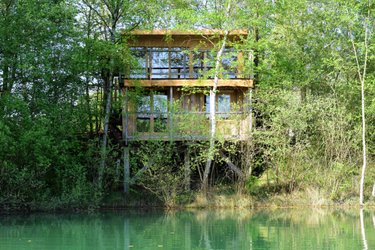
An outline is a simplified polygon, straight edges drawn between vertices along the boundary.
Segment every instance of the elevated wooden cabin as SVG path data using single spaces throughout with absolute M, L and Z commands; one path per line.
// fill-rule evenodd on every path
M 157 139 L 166 140 L 207 140 L 209 133 L 209 90 L 214 85 L 213 78 L 216 56 L 215 47 L 223 36 L 223 32 L 216 30 L 188 32 L 157 30 L 155 31 L 134 31 L 128 39 L 135 61 L 127 72 L 124 83 L 125 101 L 123 115 L 123 134 L 125 141 Z M 248 94 L 253 85 L 253 81 L 244 73 L 244 61 L 248 56 L 243 51 L 236 49 L 235 45 L 246 39 L 247 33 L 241 29 L 229 32 L 228 45 L 223 54 L 218 91 L 216 96 L 217 126 L 217 134 L 225 139 L 245 139 L 251 125 L 251 117 L 248 102 Z M 132 92 L 138 92 L 134 96 Z

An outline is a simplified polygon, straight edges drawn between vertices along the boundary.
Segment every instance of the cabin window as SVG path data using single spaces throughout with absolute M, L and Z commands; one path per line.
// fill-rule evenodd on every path
M 134 79 L 143 79 L 147 78 L 147 74 L 146 69 L 147 68 L 146 61 L 146 48 L 144 47 L 135 47 L 131 49 L 131 53 L 133 56 L 134 61 L 132 62 L 133 66 L 133 68 L 131 71 L 130 77 Z
M 232 48 L 228 48 L 224 50 L 222 57 L 223 77 L 226 78 L 232 79 L 237 78 L 237 53 Z
M 209 70 L 214 68 L 216 57 L 216 53 L 209 50 L 197 50 L 190 51 L 189 49 L 180 47 L 173 48 L 151 47 L 135 47 L 131 49 L 134 60 L 131 72 L 129 77 L 136 79 L 183 79 L 192 78 L 196 79 L 202 77 L 209 78 L 213 78 L 213 72 Z M 224 50 L 221 63 L 222 67 L 221 77 L 232 79 L 237 77 L 237 52 L 232 48 L 228 48 Z M 190 58 L 190 52 L 192 56 Z
M 205 58 L 205 52 L 203 51 L 194 51 L 193 54 L 193 78 L 197 78 L 202 77 L 204 72 L 206 71 L 205 66 L 204 60 Z
M 171 78 L 183 79 L 188 78 L 190 77 L 189 66 L 189 51 L 183 48 L 171 48 L 170 51 L 170 58 Z
M 151 93 L 151 95 L 143 96 L 139 99 L 137 111 L 137 132 L 165 132 L 167 128 L 168 107 L 167 106 L 168 100 L 168 96 L 165 94 L 155 94 Z
M 154 132 L 165 132 L 167 128 L 168 107 L 167 106 L 168 100 L 168 96 L 164 94 L 156 94 L 158 95 L 153 95 L 153 99 L 154 119 Z
M 214 67 L 215 61 L 214 61 L 215 56 L 214 55 L 211 51 L 205 51 L 207 50 L 203 51 L 193 51 L 193 63 L 192 61 L 193 67 L 193 73 L 192 71 L 193 78 L 198 78 L 202 77 L 209 78 L 214 78 L 209 74 L 209 70 L 210 70 Z
M 223 118 L 227 119 L 229 117 L 230 109 L 230 95 L 228 94 L 220 94 L 216 96 L 216 100 L 217 104 L 216 109 L 217 109 L 216 113 L 217 117 Z M 210 109 L 210 96 L 208 95 L 205 96 L 205 101 L 206 111 L 207 117 L 209 117 Z
M 142 96 L 139 101 L 137 111 L 137 131 L 140 132 L 149 132 L 150 130 L 151 110 L 151 97 L 149 96 Z
M 148 51 L 150 52 L 151 64 L 151 75 L 153 79 L 162 79 L 169 78 L 169 52 L 167 48 L 152 48 Z
M 218 116 L 222 118 L 228 118 L 230 110 L 230 95 L 226 94 L 220 94 L 222 95 L 218 95 L 217 105 Z

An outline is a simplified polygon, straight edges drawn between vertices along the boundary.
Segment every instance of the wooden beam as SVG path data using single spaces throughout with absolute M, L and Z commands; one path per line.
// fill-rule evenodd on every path
M 129 80 L 125 80 L 125 87 L 133 87 L 137 86 L 144 87 L 181 87 L 185 86 L 206 87 L 211 87 L 213 84 L 213 79 L 202 80 L 200 79 L 169 79 L 137 80 L 131 80 L 127 79 Z M 220 79 L 217 87 L 245 87 L 249 88 L 253 87 L 253 79 Z
M 170 86 L 169 101 L 169 126 L 170 138 L 173 139 L 173 87 Z
M 127 145 L 123 150 L 124 170 L 124 193 L 129 193 L 130 175 L 130 161 L 129 156 L 130 158 L 129 148 Z
M 215 29 L 195 30 L 169 30 L 157 29 L 155 30 L 134 30 L 130 33 L 135 36 L 144 36 L 165 35 L 170 35 L 174 36 L 174 35 L 178 36 L 185 35 L 193 36 L 212 35 L 223 35 L 224 31 L 219 29 Z M 231 30 L 228 35 L 231 36 L 238 36 L 242 35 L 247 36 L 249 32 L 245 29 L 234 29 L 236 30 Z
M 147 169 L 151 168 L 152 165 L 149 161 L 148 164 L 144 166 L 143 167 L 143 168 L 138 171 L 129 181 L 129 182 L 131 185 L 135 184 L 136 181 L 141 177 L 143 173 L 147 171 Z
M 220 37 L 224 35 L 224 30 L 203 30 L 189 31 L 167 30 L 155 30 L 151 31 L 141 30 L 135 30 L 131 33 L 131 37 L 128 38 L 127 42 L 130 47 L 138 47 L 142 46 L 149 47 L 191 47 L 208 48 L 212 47 L 211 42 L 216 43 L 218 42 Z M 247 37 L 249 33 L 245 30 L 231 30 L 228 35 L 228 40 L 232 42 L 239 41 L 243 37 Z
M 241 178 L 243 177 L 243 174 L 241 170 L 231 162 L 231 160 L 221 151 L 220 150 L 220 154 L 224 161 L 225 162 L 226 162 L 229 168 L 233 171 Z

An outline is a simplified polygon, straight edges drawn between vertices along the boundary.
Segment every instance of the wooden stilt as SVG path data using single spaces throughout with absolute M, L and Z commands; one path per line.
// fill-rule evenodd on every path
M 129 155 L 130 157 L 129 150 L 129 146 L 125 146 L 123 150 L 124 169 L 124 193 L 129 193 L 129 189 L 130 175 L 130 160 Z
M 190 159 L 190 152 L 189 148 L 187 148 L 184 155 L 184 185 L 185 191 L 190 191 L 190 184 L 191 176 Z
M 169 115 L 170 113 L 169 118 L 169 133 L 171 141 L 173 140 L 173 87 L 170 87 L 169 100 Z
M 252 88 L 250 88 L 249 91 L 248 97 L 249 113 L 249 133 L 253 132 L 252 131 L 253 120 L 253 116 L 252 99 Z
M 130 174 L 130 158 L 128 138 L 128 90 L 129 89 L 125 88 L 125 96 L 123 105 L 122 116 L 122 125 L 123 133 L 122 133 L 124 145 L 123 146 L 123 151 L 124 181 L 124 193 L 128 193 L 129 192 Z

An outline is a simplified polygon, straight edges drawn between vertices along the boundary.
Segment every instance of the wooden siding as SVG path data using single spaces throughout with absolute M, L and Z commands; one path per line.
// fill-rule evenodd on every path
M 219 30 L 212 30 L 190 31 L 178 31 L 156 30 L 152 31 L 136 30 L 131 33 L 127 40 L 130 47 L 171 47 L 183 47 L 200 49 L 204 49 L 211 48 L 213 43 L 217 42 L 219 37 L 223 36 L 223 31 Z M 234 30 L 229 33 L 228 40 L 229 44 L 247 37 L 247 30 Z

